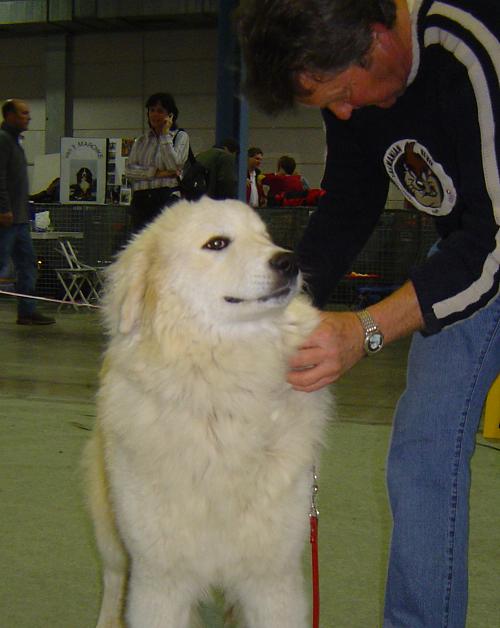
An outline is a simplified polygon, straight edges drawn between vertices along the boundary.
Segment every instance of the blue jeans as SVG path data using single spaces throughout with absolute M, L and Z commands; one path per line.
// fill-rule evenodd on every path
M 500 368 L 500 297 L 470 318 L 429 337 L 415 333 L 409 355 L 407 387 L 399 402 L 395 416 L 387 469 L 388 490 L 393 517 L 393 527 L 384 615 L 384 628 L 464 628 L 466 621 L 468 586 L 468 524 L 470 477 L 470 461 L 475 448 L 475 439 L 485 397 Z
M 29 222 L 20 224 L 14 224 L 9 227 L 0 227 L 0 268 L 4 268 L 8 263 L 11 257 L 16 271 L 17 278 L 16 283 L 16 291 L 23 294 L 34 295 L 37 277 L 36 258 L 32 242 Z M 18 316 L 20 317 L 32 315 L 36 308 L 36 302 L 31 299 L 20 298 L 18 301 Z

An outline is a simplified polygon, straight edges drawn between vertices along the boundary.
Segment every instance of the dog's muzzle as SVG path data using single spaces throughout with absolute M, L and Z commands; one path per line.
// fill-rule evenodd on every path
M 297 280 L 299 273 L 299 269 L 296 257 L 292 252 L 278 252 L 269 260 L 269 264 L 272 269 L 277 275 L 275 284 L 272 291 L 251 301 L 264 302 L 288 296 L 292 290 L 295 290 L 297 286 Z M 248 301 L 247 299 L 229 296 L 224 297 L 226 302 L 236 304 Z
M 296 257 L 292 252 L 281 252 L 276 254 L 270 259 L 269 264 L 272 269 L 276 271 L 287 279 L 292 279 L 298 275 L 299 269 Z

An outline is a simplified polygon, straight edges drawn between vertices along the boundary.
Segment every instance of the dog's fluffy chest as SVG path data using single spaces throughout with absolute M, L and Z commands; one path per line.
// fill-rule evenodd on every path
M 114 458 L 109 460 L 110 465 L 128 477 L 128 500 L 136 498 L 141 504 L 143 499 L 159 499 L 160 493 L 171 503 L 185 503 L 185 496 L 189 495 L 189 515 L 202 522 L 209 518 L 239 517 L 250 508 L 268 508 L 282 499 L 289 489 L 315 461 L 327 410 L 324 394 L 312 395 L 298 393 L 283 383 L 272 392 L 268 387 L 261 396 L 246 390 L 212 390 L 205 388 L 188 396 L 181 395 L 173 400 L 161 394 L 137 398 L 137 412 L 131 412 L 134 397 L 129 394 L 126 408 L 119 402 L 123 397 L 118 389 L 113 403 L 102 410 L 104 429 L 108 414 L 114 430 L 107 435 L 113 442 Z
M 230 503 L 239 513 L 262 499 L 262 509 L 288 492 L 287 488 L 314 463 L 329 408 L 329 397 L 326 391 L 310 394 L 294 391 L 286 381 L 289 358 L 317 322 L 317 315 L 307 303 L 297 300 L 276 324 L 245 337 L 220 336 L 217 341 L 195 331 L 190 334 L 179 333 L 162 341 L 161 337 L 142 338 L 134 350 L 119 338 L 111 344 L 103 371 L 99 413 L 106 437 L 112 442 L 113 459 L 109 459 L 110 471 L 127 476 L 130 490 L 127 499 L 136 493 L 139 507 L 145 497 L 144 490 L 163 494 L 169 501 L 182 502 L 186 494 L 192 495 L 197 511 L 206 515 L 225 512 Z M 272 492 L 268 479 L 272 477 Z
M 325 393 L 311 395 L 294 391 L 286 382 L 287 358 L 293 349 L 275 341 L 262 342 L 262 338 L 251 346 L 224 343 L 210 349 L 210 368 L 200 346 L 194 354 L 185 351 L 178 354 L 175 360 L 142 370 L 139 355 L 133 369 L 122 361 L 120 369 L 113 368 L 113 377 L 108 380 L 104 375 L 101 414 L 104 428 L 112 430 L 110 435 L 118 446 L 132 459 L 139 461 L 147 477 L 153 468 L 155 475 L 170 483 L 177 470 L 188 466 L 192 490 L 194 484 L 202 492 L 215 481 L 222 482 L 230 476 L 233 487 L 239 474 L 245 483 L 262 468 L 275 467 L 277 473 L 286 475 L 289 463 L 294 468 L 303 461 L 304 466 L 312 462 L 326 414 Z M 111 354 L 110 358 L 116 364 L 120 357 Z
M 210 361 L 198 351 L 195 357 L 185 353 L 165 365 L 141 370 L 140 357 L 132 370 L 127 366 L 120 370 L 121 377 L 117 377 L 116 367 L 112 379 L 103 381 L 103 397 L 107 407 L 103 415 L 113 415 L 112 426 L 136 446 L 137 438 L 160 442 L 163 450 L 166 442 L 176 448 L 175 442 L 186 440 L 182 444 L 183 449 L 204 445 L 219 450 L 235 447 L 238 442 L 245 448 L 253 446 L 260 448 L 266 445 L 291 422 L 296 414 L 301 414 L 301 396 L 286 383 L 286 359 L 269 348 L 263 351 L 247 351 L 236 360 L 227 346 L 211 349 Z

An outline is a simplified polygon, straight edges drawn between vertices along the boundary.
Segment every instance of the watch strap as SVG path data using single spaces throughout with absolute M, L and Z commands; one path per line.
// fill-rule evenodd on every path
M 382 349 L 384 342 L 384 337 L 373 318 L 367 310 L 363 310 L 355 312 L 362 325 L 365 334 L 364 347 L 366 355 L 373 355 Z
M 370 334 L 376 331 L 378 331 L 378 327 L 374 320 L 370 314 L 367 310 L 361 310 L 355 312 L 359 319 L 362 325 L 366 335 Z

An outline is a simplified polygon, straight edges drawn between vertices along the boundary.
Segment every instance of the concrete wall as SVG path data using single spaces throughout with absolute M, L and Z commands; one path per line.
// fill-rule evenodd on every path
M 0 39 L 0 100 L 2 101 L 10 97 L 17 97 L 27 99 L 30 105 L 32 118 L 29 131 L 24 134 L 24 146 L 30 167 L 30 176 L 35 155 L 45 154 L 45 92 L 44 83 L 45 67 L 44 63 L 45 51 L 45 39 L 37 37 L 28 38 Z
M 188 130 L 195 153 L 212 145 L 215 139 L 217 35 L 216 30 L 170 30 L 149 32 L 82 34 L 73 36 L 68 88 L 73 97 L 73 136 L 78 137 L 134 137 L 143 133 L 145 126 L 144 103 L 148 95 L 157 91 L 169 91 L 174 94 L 180 111 L 179 125 Z M 323 171 L 325 144 L 320 111 L 304 108 L 272 118 L 251 107 L 249 118 L 249 145 L 259 146 L 264 152 L 263 171 L 274 171 L 278 157 L 286 153 L 296 159 L 299 171 L 315 187 L 319 186 Z M 0 99 L 16 96 L 28 100 L 32 109 L 32 122 L 25 138 L 25 147 L 31 171 L 35 155 L 45 154 L 45 85 L 47 40 L 45 36 L 0 39 Z M 388 207 L 399 207 L 402 203 L 401 193 L 391 184 Z
M 216 30 L 180 30 L 127 33 L 106 33 L 73 35 L 69 88 L 73 95 L 73 136 L 113 137 L 136 136 L 143 132 L 145 123 L 144 104 L 146 97 L 156 91 L 171 91 L 176 98 L 180 112 L 179 125 L 189 131 L 194 152 L 210 147 L 215 137 L 216 85 Z M 250 110 L 249 145 L 258 145 L 264 152 L 264 171 L 273 171 L 279 156 L 289 154 L 297 160 L 299 170 L 315 187 L 320 185 L 324 160 L 324 135 L 319 112 L 303 108 L 296 113 L 270 118 L 255 110 Z M 36 155 L 45 154 L 45 106 L 46 36 L 0 39 L 0 99 L 18 96 L 29 101 L 32 111 L 32 122 L 25 138 L 25 149 L 31 165 Z

